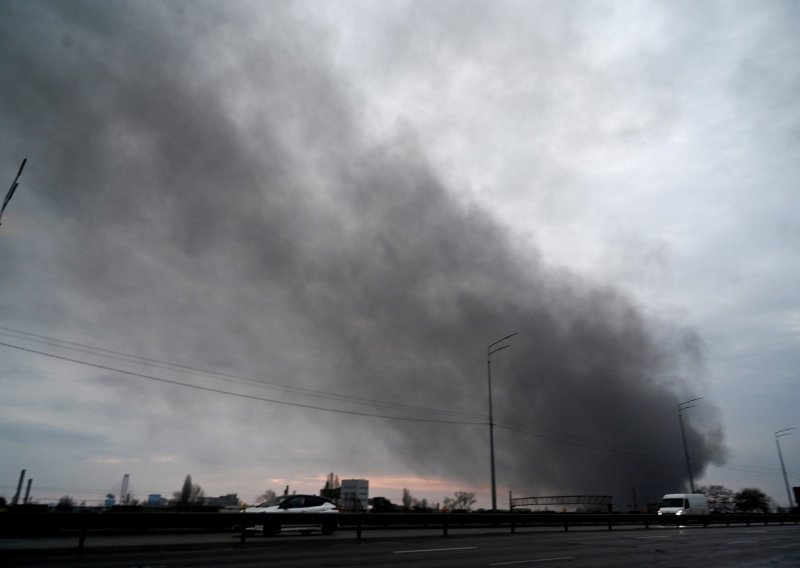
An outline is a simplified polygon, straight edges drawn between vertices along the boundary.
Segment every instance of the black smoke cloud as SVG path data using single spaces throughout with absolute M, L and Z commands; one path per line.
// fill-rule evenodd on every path
M 423 475 L 443 475 L 466 483 L 485 484 L 488 476 L 486 412 L 486 345 L 515 330 L 513 346 L 493 358 L 498 481 L 519 494 L 612 494 L 626 503 L 632 488 L 651 499 L 686 484 L 676 404 L 696 394 L 702 369 L 702 342 L 690 332 L 652 321 L 620 291 L 587 283 L 575 275 L 543 265 L 536 251 L 518 249 L 510 233 L 479 207 L 459 199 L 442 184 L 409 125 L 377 142 L 362 131 L 364 96 L 354 92 L 326 55 L 327 34 L 288 4 L 269 3 L 252 13 L 233 3 L 5 3 L 1 11 L 3 164 L 12 165 L 27 155 L 30 165 L 21 190 L 30 194 L 26 208 L 18 198 L 4 225 L 5 266 L 27 266 L 2 272 L 3 289 L 23 289 L 26 279 L 45 278 L 47 300 L 19 295 L 3 300 L 6 309 L 24 323 L 61 329 L 52 320 L 64 318 L 91 337 L 122 337 L 136 353 L 273 380 L 295 376 L 302 387 L 472 415 L 441 415 L 338 401 L 341 409 L 484 424 L 467 426 L 343 416 L 351 427 L 378 430 L 393 456 Z M 695 476 L 725 452 L 712 404 L 704 404 L 705 423 L 696 417 L 686 423 Z M 297 409 L 304 426 L 317 437 L 321 414 Z

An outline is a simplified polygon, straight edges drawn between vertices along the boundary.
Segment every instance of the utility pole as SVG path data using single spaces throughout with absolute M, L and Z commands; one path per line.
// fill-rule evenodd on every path
M 775 440 L 778 452 L 782 472 L 789 503 L 790 511 L 793 507 L 793 501 L 788 481 L 787 474 L 783 458 L 779 441 L 779 438 L 790 434 L 790 431 L 796 429 L 795 427 L 791 427 L 775 432 Z
M 490 439 L 491 484 L 492 494 L 492 513 L 497 511 L 496 483 L 495 466 L 494 441 L 493 428 L 494 430 L 492 393 L 491 368 L 491 355 L 512 345 L 506 345 L 493 349 L 492 347 L 518 334 L 518 332 L 515 332 L 491 344 L 487 348 L 487 367 L 488 383 L 489 417 Z
M 16 492 L 12 499 L 11 506 L 13 507 L 17 505 L 20 498 L 25 475 L 26 471 L 25 469 L 21 470 L 21 471 Z
M 690 404 L 702 399 L 704 397 L 699 397 L 678 404 L 678 413 L 684 450 L 690 485 L 691 493 L 695 493 L 695 490 L 687 443 L 682 415 L 683 411 L 696 406 L 695 404 Z

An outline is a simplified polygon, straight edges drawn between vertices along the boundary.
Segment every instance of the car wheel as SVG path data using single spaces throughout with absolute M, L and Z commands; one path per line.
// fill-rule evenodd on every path
M 337 528 L 337 524 L 332 522 L 327 522 L 329 523 L 324 523 L 322 527 L 322 533 L 325 535 L 333 535 Z
M 278 535 L 280 533 L 281 527 L 279 523 L 271 522 L 273 523 L 265 523 L 263 529 L 263 533 L 265 537 L 269 537 Z

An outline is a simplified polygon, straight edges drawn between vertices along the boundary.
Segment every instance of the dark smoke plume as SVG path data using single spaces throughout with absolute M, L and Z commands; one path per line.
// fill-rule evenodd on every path
M 362 132 L 359 98 L 325 55 L 325 34 L 282 4 L 273 3 L 253 21 L 229 3 L 18 3 L 4 3 L 1 14 L 3 162 L 27 155 L 37 167 L 28 180 L 39 201 L 26 209 L 48 244 L 46 265 L 53 291 L 47 302 L 28 307 L 30 322 L 62 317 L 97 337 L 118 335 L 137 353 L 264 378 L 296 376 L 303 387 L 468 414 L 432 418 L 483 423 L 462 425 L 341 417 L 351 428 L 377 430 L 391 454 L 423 475 L 440 475 L 485 486 L 488 476 L 486 345 L 512 332 L 520 332 L 493 360 L 498 482 L 520 494 L 610 494 L 627 503 L 632 488 L 649 500 L 685 486 L 687 476 L 677 419 L 677 403 L 696 395 L 702 368 L 702 343 L 690 332 L 652 321 L 620 292 L 543 265 L 536 252 L 517 249 L 510 234 L 479 207 L 461 201 L 443 185 L 409 127 L 400 128 L 392 139 L 375 142 Z M 725 455 L 718 420 L 687 420 L 695 476 Z M 292 410 L 315 437 L 330 418 L 311 411 Z M 431 418 L 424 412 L 378 409 L 378 413 Z M 2 274 L 3 289 L 20 285 L 8 271 Z M 350 402 L 340 407 L 376 412 L 375 408 Z M 267 431 L 281 430 L 266 414 Z

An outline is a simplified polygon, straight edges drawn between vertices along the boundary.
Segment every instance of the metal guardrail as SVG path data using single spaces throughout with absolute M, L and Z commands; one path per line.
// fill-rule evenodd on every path
M 601 505 L 607 507 L 606 511 L 610 511 L 612 506 L 613 496 L 581 495 L 568 495 L 566 496 L 540 496 L 509 498 L 510 506 L 512 510 L 516 507 L 521 507 L 532 506 L 536 507 L 568 504 L 573 505 Z
M 451 529 L 470 528 L 508 528 L 512 534 L 517 528 L 532 527 L 550 527 L 565 530 L 589 526 L 606 526 L 609 531 L 616 526 L 638 526 L 645 529 L 655 526 L 676 524 L 721 525 L 740 525 L 799 524 L 800 514 L 726 514 L 673 516 L 662 516 L 651 514 L 495 513 L 341 513 L 334 516 L 339 530 L 352 530 L 359 541 L 362 537 L 362 532 L 377 529 L 439 529 L 445 537 Z M 16 512 L 12 510 L 0 514 L 0 538 L 24 536 L 31 537 L 70 533 L 77 535 L 79 548 L 83 548 L 86 538 L 91 534 L 116 534 L 149 532 L 176 533 L 188 530 L 239 533 L 241 543 L 245 543 L 253 528 L 258 525 L 287 522 L 287 514 L 261 513 L 118 512 Z M 329 513 L 303 513 L 303 524 L 311 525 L 329 523 L 334 515 Z

